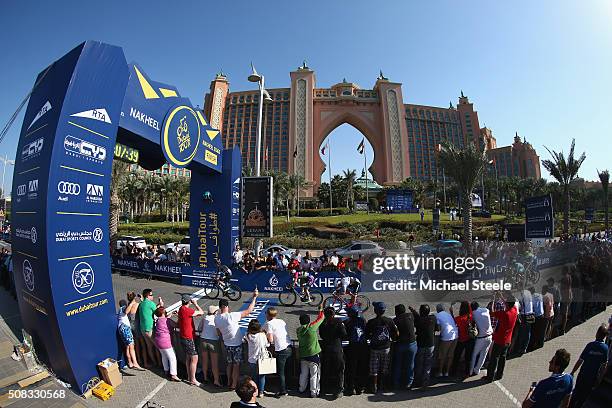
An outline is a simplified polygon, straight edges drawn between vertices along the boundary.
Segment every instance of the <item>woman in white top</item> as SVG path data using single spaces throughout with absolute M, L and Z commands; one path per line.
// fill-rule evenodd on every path
M 258 368 L 258 361 L 267 356 L 267 348 L 270 345 L 265 333 L 262 330 L 261 325 L 257 319 L 252 319 L 249 324 L 247 331 L 247 335 L 245 336 L 248 346 L 248 362 L 251 370 L 252 378 L 256 380 L 259 392 L 259 397 L 263 397 L 265 385 L 265 375 L 259 375 Z
M 119 310 L 117 313 L 117 321 L 118 323 L 117 328 L 125 348 L 124 352 L 127 358 L 128 367 L 139 370 L 144 370 L 138 363 L 134 347 L 134 337 L 130 325 L 130 321 L 128 315 L 134 312 L 131 310 L 139 306 L 133 301 L 128 305 L 126 300 L 123 299 L 119 301 Z
M 201 321 L 198 329 L 200 332 L 200 345 L 202 369 L 204 378 L 204 382 L 209 382 L 209 376 L 208 369 L 209 367 L 209 361 L 211 366 L 214 384 L 217 387 L 221 387 L 219 376 L 219 359 L 220 345 L 219 334 L 214 322 L 218 307 L 211 304 L 208 308 L 208 313 Z

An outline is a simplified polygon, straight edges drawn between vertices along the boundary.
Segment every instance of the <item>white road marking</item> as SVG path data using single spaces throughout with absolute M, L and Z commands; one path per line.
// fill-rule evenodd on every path
M 499 381 L 494 381 L 494 382 L 501 391 L 511 400 L 514 405 L 520 408 L 522 405 L 517 399 L 517 398 L 512 395 L 509 390 L 504 387 Z
M 166 385 L 168 381 L 167 380 L 163 380 L 160 384 L 145 397 L 142 401 L 137 404 L 136 408 L 141 408 L 148 402 Z
M 203 288 L 199 290 L 190 295 L 191 298 L 197 300 L 201 299 L 204 295 L 207 288 Z M 173 311 L 178 309 L 182 304 L 181 301 L 179 301 L 175 303 L 165 308 L 168 313 L 174 312 Z

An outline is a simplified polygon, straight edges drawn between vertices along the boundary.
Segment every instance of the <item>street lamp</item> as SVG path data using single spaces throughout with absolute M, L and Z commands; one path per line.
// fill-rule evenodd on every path
M 251 82 L 258 83 L 259 91 L 259 101 L 258 112 L 255 154 L 255 172 L 257 177 L 260 177 L 261 157 L 262 122 L 263 106 L 264 101 L 269 102 L 273 100 L 265 88 L 265 80 L 264 76 L 258 73 L 251 62 L 251 73 L 248 77 L 248 81 Z M 255 242 L 255 253 L 258 257 L 262 244 L 261 239 L 257 239 Z

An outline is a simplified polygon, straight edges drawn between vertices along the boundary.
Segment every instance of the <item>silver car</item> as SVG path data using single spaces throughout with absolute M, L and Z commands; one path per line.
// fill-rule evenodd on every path
M 349 244 L 343 247 L 331 250 L 327 253 L 332 254 L 336 252 L 338 256 L 345 257 L 358 258 L 359 255 L 370 256 L 380 256 L 385 255 L 386 252 L 384 248 L 372 241 L 363 240 L 365 241 L 353 241 Z

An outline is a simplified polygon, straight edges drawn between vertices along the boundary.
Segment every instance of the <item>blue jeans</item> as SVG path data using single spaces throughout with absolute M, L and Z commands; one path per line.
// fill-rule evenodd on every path
M 415 341 L 411 343 L 400 343 L 396 344 L 394 354 L 394 368 L 393 375 L 394 385 L 397 387 L 401 386 L 402 372 L 406 370 L 407 379 L 405 385 L 407 386 L 411 386 L 414 378 L 414 364 L 417 351 L 417 343 Z
M 280 392 L 286 392 L 285 369 L 286 362 L 292 354 L 292 348 L 288 347 L 282 351 L 276 352 L 276 356 L 277 374 L 279 375 L 280 383 Z
M 249 365 L 252 379 L 257 383 L 258 390 L 260 394 L 264 393 L 266 377 L 265 375 L 259 375 L 258 372 L 258 364 L 256 363 L 250 363 L 249 361 Z

